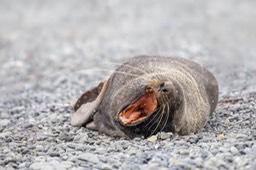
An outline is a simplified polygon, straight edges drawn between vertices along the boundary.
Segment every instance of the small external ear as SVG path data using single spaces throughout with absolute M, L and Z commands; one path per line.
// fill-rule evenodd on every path
M 96 111 L 103 98 L 107 88 L 108 80 L 106 80 L 102 82 L 97 86 L 88 91 L 85 92 L 78 100 L 74 106 L 75 113 L 72 115 L 71 120 L 71 125 L 76 126 L 81 126 L 91 121 L 93 117 L 93 115 Z

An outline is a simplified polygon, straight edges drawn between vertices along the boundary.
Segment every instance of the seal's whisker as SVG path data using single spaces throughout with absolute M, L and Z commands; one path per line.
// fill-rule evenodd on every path
M 149 125 L 149 128 L 150 130 L 159 119 L 161 116 L 162 115 L 158 113 L 160 113 L 160 110 L 161 112 L 163 107 L 159 107 L 159 111 L 155 114 L 158 115 L 154 118 L 157 118 L 156 121 L 154 121 L 151 125 L 150 127 Z
M 114 70 L 106 69 L 99 68 L 101 69 L 97 68 L 89 68 L 91 69 L 82 70 L 71 73 L 74 74 L 81 74 L 88 73 L 85 71 L 92 71 L 90 70 L 97 71 L 106 71 L 116 73 L 120 73 L 121 74 L 133 76 L 137 77 L 139 75 L 130 73 Z
M 169 114 L 170 108 L 168 104 L 167 105 L 167 111 L 165 112 L 166 116 L 165 115 L 166 118 L 164 122 L 164 124 L 160 131 L 161 132 L 165 127 L 168 121 L 169 117 L 170 112 Z
M 157 119 L 158 122 L 157 125 L 153 131 L 150 135 L 150 136 L 154 134 L 157 130 L 162 120 L 165 108 L 166 105 L 164 105 L 163 109 L 160 115 L 161 115 L 160 118 L 159 122 Z
M 151 135 L 155 133 L 155 132 L 159 126 L 161 121 L 162 121 L 162 118 L 164 118 L 164 125 L 161 129 L 160 131 L 162 131 L 165 126 L 167 123 L 169 117 L 169 107 L 167 99 L 168 100 L 167 96 L 166 95 L 164 98 L 163 96 L 160 100 L 163 102 L 161 103 L 166 103 L 163 107 L 163 109 L 160 115 L 161 115 L 161 118 L 158 123 L 155 129 L 151 134 Z M 165 112 L 165 111 L 167 105 L 167 112 Z M 164 114 L 168 114 L 168 115 L 164 115 Z M 168 119 L 165 119 L 166 118 Z
M 127 75 L 138 77 L 138 75 L 136 74 L 129 73 L 115 70 L 114 73 L 118 73 L 122 74 Z
M 144 125 L 148 127 L 149 124 L 153 122 L 152 121 L 156 120 L 154 119 L 156 118 L 160 115 L 158 114 L 161 108 L 160 106 L 159 108 L 156 108 L 158 109 L 154 112 L 158 112 L 154 114 L 155 116 L 148 122 L 146 123 L 148 124 Z M 150 127 L 149 128 L 150 130 Z
M 131 65 L 127 63 L 125 63 L 121 66 L 125 67 L 129 67 L 128 68 L 134 69 L 141 72 L 141 73 L 148 74 L 150 74 L 144 70 L 137 67 Z M 123 63 L 113 62 L 105 62 L 102 64 L 107 64 L 118 65 L 118 66 Z
M 162 120 L 164 111 L 165 110 L 165 106 L 164 105 L 162 112 L 160 114 L 160 118 L 159 116 L 160 119 L 155 122 L 158 122 L 155 128 L 150 135 L 150 136 L 154 134 L 157 130 Z
M 126 63 L 127 64 L 122 65 L 126 67 L 127 67 L 138 70 L 139 71 L 145 74 L 150 74 L 148 72 L 144 71 L 144 70 L 137 67 L 132 66 Z

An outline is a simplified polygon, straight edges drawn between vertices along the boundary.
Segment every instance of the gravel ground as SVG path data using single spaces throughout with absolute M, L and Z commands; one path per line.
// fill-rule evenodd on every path
M 52 1 L 27 0 L 19 1 L 0 0 L 0 143 L 0 169 L 134 169 L 247 169 L 256 170 L 256 33 L 256 13 L 254 0 L 241 1 L 237 0 L 216 1 L 190 0 L 181 1 L 177 0 L 142 0 L 120 1 L 116 0 L 102 1 L 93 0 L 81 1 L 56 0 Z M 187 136 L 179 136 L 169 133 L 160 133 L 147 139 L 137 138 L 130 140 L 110 137 L 84 128 L 71 127 L 70 122 L 70 117 L 73 112 L 72 106 L 81 93 L 95 85 L 106 76 L 120 63 L 128 58 L 138 54 L 161 55 L 174 55 L 193 60 L 204 65 L 213 72 L 220 84 L 220 99 L 218 107 L 204 129 L 198 133 Z

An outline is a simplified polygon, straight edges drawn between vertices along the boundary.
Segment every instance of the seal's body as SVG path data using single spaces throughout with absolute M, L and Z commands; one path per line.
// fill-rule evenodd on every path
M 214 110 L 218 101 L 218 83 L 212 74 L 202 66 L 189 60 L 173 57 L 138 56 L 131 59 L 116 69 L 114 73 L 106 80 L 93 89 L 83 94 L 77 102 L 75 106 L 76 111 L 71 120 L 71 124 L 77 126 L 85 124 L 89 127 L 104 133 L 115 136 L 122 136 L 132 138 L 138 136 L 142 136 L 146 137 L 154 134 L 160 131 L 168 131 L 184 135 L 196 132 L 202 128 L 206 123 L 210 115 Z

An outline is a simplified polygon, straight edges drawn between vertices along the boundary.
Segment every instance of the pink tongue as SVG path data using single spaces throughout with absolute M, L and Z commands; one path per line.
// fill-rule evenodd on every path
M 137 118 L 138 120 L 141 114 L 142 113 L 138 111 L 134 111 L 136 112 L 132 112 L 129 116 L 127 113 L 127 116 L 120 116 L 121 121 L 125 124 L 129 124 L 129 123 L 137 120 Z
M 153 111 L 156 109 L 157 103 L 156 96 L 154 92 L 151 91 L 142 96 L 136 101 L 130 105 L 123 111 L 120 114 L 119 112 L 119 117 L 123 124 L 132 124 L 142 120 L 145 120 L 148 116 L 152 115 Z

